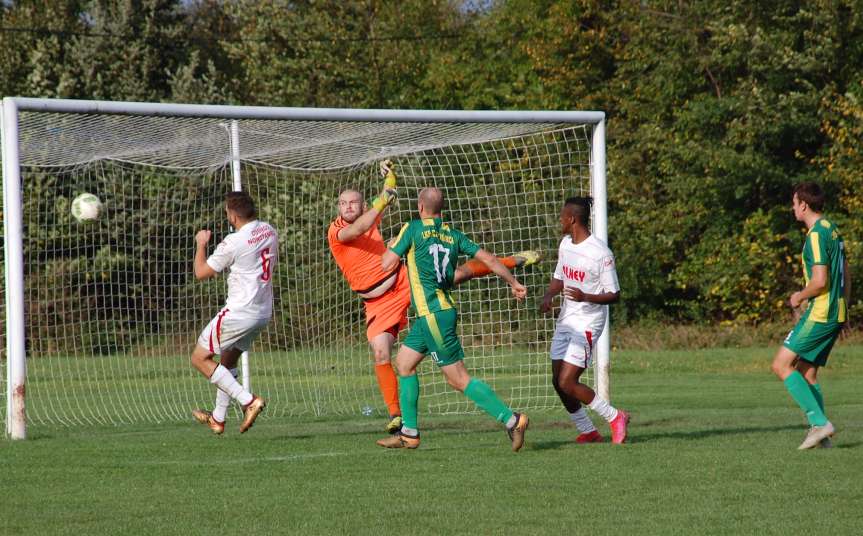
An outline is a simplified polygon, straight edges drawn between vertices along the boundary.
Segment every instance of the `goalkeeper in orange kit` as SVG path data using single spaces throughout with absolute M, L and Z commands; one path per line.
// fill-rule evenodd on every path
M 401 427 L 401 411 L 399 405 L 398 378 L 391 364 L 392 348 L 400 330 L 408 324 L 407 313 L 410 303 L 410 293 L 406 270 L 400 263 L 393 271 L 385 272 L 381 266 L 381 256 L 388 250 L 378 228 L 384 210 L 396 197 L 397 180 L 392 162 L 384 161 L 379 165 L 384 181 L 383 189 L 370 205 L 366 204 L 363 194 L 355 189 L 342 190 L 338 200 L 338 216 L 328 227 L 328 241 L 333 257 L 351 288 L 364 302 L 368 339 L 374 356 L 376 376 L 381 393 L 388 408 L 390 418 L 386 426 L 387 433 L 396 433 Z M 459 284 L 472 278 L 489 274 L 491 270 L 481 261 L 471 260 L 457 268 L 454 283 Z M 526 251 L 499 260 L 510 269 L 535 263 L 541 258 L 537 252 Z

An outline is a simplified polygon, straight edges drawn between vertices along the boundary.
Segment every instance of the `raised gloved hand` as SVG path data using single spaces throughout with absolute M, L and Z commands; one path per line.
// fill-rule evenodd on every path
M 384 160 L 379 163 L 381 175 L 385 178 L 384 185 L 384 189 L 396 189 L 397 179 L 395 173 L 395 164 L 390 160 Z
M 396 184 L 397 179 L 394 171 L 395 167 L 394 163 L 390 160 L 384 160 L 379 163 L 381 175 L 384 177 L 384 186 L 380 195 L 372 201 L 372 207 L 381 213 L 397 196 Z

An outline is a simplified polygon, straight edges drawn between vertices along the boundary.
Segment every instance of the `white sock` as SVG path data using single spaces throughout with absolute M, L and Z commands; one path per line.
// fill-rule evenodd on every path
M 418 437 L 419 433 L 417 429 L 405 427 L 406 426 L 402 426 L 401 431 L 402 434 L 411 437 Z
M 597 395 L 589 405 L 589 407 L 607 421 L 610 422 L 617 417 L 618 410 L 609 404 L 610 403 Z
M 596 431 L 596 429 L 585 409 L 581 406 L 576 412 L 570 413 L 571 419 L 581 434 Z
M 217 392 L 215 402 L 215 406 L 212 415 L 215 420 L 221 423 L 224 423 L 226 419 L 226 415 L 230 405 L 231 398 L 227 393 L 222 390 L 217 388 Z M 233 368 L 228 370 L 236 381 L 238 374 L 238 368 Z
M 237 400 L 242 405 L 247 405 L 252 401 L 253 397 L 231 374 L 225 367 L 219 364 L 210 378 L 210 382 L 216 385 L 233 399 Z

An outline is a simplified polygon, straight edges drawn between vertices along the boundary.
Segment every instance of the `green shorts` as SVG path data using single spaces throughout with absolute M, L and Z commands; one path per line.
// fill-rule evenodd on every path
M 430 355 L 438 366 L 447 366 L 462 360 L 464 356 L 464 352 L 457 335 L 457 313 L 455 309 L 447 309 L 416 318 L 413 322 L 409 333 L 402 344 L 424 355 Z
M 829 354 L 842 329 L 843 323 L 827 322 L 815 322 L 808 319 L 808 315 L 804 315 L 798 322 L 785 339 L 783 345 L 795 353 L 802 359 L 817 366 L 822 366 L 826 365 Z

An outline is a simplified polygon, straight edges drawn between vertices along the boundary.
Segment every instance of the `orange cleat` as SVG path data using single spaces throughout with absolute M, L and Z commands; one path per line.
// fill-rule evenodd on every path
M 528 428 L 529 420 L 526 414 L 520 413 L 514 413 L 516 421 L 513 427 L 507 429 L 507 433 L 512 443 L 512 451 L 517 452 L 523 447 L 526 429 Z
M 385 448 L 399 448 L 414 449 L 418 448 L 420 441 L 419 436 L 415 437 L 406 436 L 400 432 L 398 432 L 388 437 L 380 440 L 375 443 L 378 445 Z
M 240 433 L 244 433 L 250 428 L 251 428 L 259 414 L 263 411 L 266 406 L 266 401 L 262 398 L 254 394 L 251 402 L 243 407 L 244 418 L 240 426 Z
M 213 418 L 212 413 L 208 411 L 200 409 L 196 409 L 192 411 L 192 415 L 198 423 L 207 425 L 214 434 L 220 435 L 224 432 L 225 424 L 226 423 L 217 421 Z

